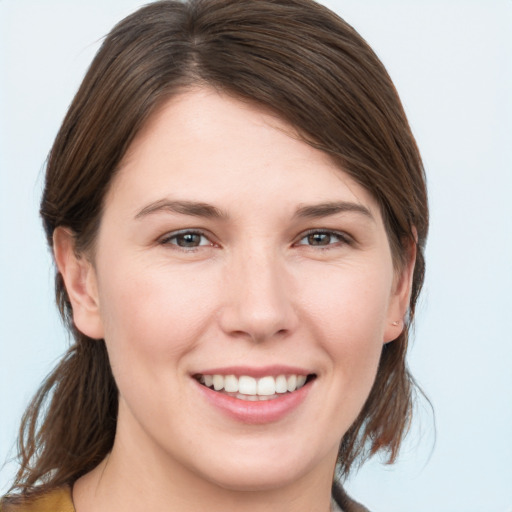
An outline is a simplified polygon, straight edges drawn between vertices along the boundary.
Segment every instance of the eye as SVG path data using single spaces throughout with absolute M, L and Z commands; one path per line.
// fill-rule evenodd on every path
M 183 249 L 194 249 L 203 246 L 212 246 L 214 245 L 202 232 L 198 231 L 185 230 L 178 232 L 170 233 L 160 240 L 161 245 L 173 245 Z
M 298 241 L 297 245 L 305 245 L 315 247 L 327 247 L 331 246 L 351 243 L 349 236 L 343 233 L 325 230 L 312 230 L 303 235 L 301 239 Z

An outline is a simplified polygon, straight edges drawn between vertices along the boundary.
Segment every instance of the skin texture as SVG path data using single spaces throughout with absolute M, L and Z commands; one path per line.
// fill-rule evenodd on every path
M 77 327 L 91 338 L 104 338 L 120 393 L 118 427 L 112 454 L 97 468 L 77 482 L 73 491 L 77 512 L 112 510 L 261 510 L 328 511 L 333 470 L 339 442 L 360 411 L 374 381 L 382 345 L 399 335 L 408 303 L 412 263 L 396 273 L 380 212 L 373 197 L 332 163 L 328 156 L 299 140 L 288 125 L 262 109 L 209 89 L 194 89 L 173 98 L 150 120 L 131 146 L 109 190 L 93 254 L 75 256 L 71 235 L 64 227 L 55 230 L 55 258 L 66 283 Z M 292 365 L 315 375 L 302 402 L 278 420 L 254 425 L 230 417 L 206 399 L 193 375 L 218 367 L 243 366 L 259 369 L 271 365 Z M 220 216 L 204 215 L 204 211 L 180 213 L 164 206 L 165 201 L 198 202 L 213 206 Z M 305 216 L 296 213 L 306 206 L 343 202 L 342 211 Z M 194 247 L 179 247 L 185 239 L 175 235 L 183 229 L 201 233 Z

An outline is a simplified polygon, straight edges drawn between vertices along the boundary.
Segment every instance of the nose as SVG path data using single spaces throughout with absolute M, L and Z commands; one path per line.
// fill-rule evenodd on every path
M 296 329 L 298 319 L 293 302 L 293 289 L 291 280 L 288 276 L 280 257 L 270 251 L 259 251 L 239 255 L 226 268 L 224 283 L 224 304 L 219 316 L 220 328 L 231 337 L 243 338 L 260 343 L 274 338 L 287 336 Z

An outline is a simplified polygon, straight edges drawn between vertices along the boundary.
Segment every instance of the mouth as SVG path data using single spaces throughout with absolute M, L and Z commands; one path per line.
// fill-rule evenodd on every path
M 214 391 L 240 400 L 249 401 L 267 401 L 277 399 L 291 394 L 300 389 L 316 378 L 316 374 L 301 375 L 303 374 L 291 374 L 269 375 L 258 378 L 247 375 L 238 375 L 230 374 L 226 375 L 218 374 L 197 374 L 193 376 L 200 384 Z

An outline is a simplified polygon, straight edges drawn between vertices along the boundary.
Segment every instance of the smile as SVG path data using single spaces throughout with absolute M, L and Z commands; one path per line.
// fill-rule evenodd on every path
M 303 387 L 309 378 L 305 375 L 296 374 L 272 376 L 270 375 L 257 378 L 245 375 L 237 376 L 232 374 L 228 375 L 215 374 L 211 375 L 205 374 L 196 376 L 197 380 L 206 387 L 241 400 L 252 401 L 262 401 L 275 399 L 288 393 L 291 393 Z

